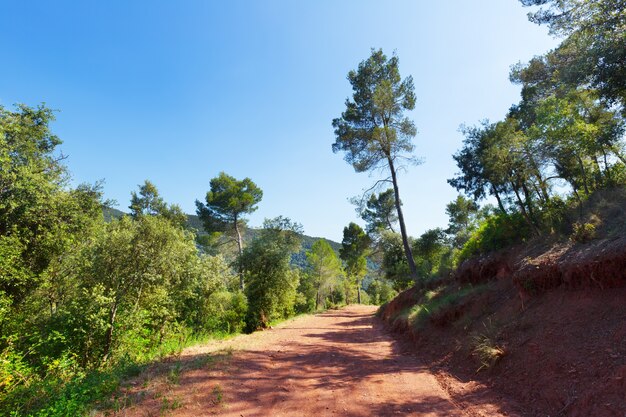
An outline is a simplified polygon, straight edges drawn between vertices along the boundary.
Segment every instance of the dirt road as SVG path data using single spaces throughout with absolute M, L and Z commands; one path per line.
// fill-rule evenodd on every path
M 498 415 L 490 404 L 480 404 L 480 410 L 458 405 L 441 387 L 437 379 L 417 358 L 406 353 L 401 344 L 387 333 L 373 316 L 375 308 L 367 306 L 352 306 L 341 310 L 296 318 L 269 330 L 187 350 L 180 357 L 167 363 L 167 372 L 144 375 L 131 383 L 124 393 L 126 403 L 117 414 L 127 416 L 244 416 L 459 416 Z

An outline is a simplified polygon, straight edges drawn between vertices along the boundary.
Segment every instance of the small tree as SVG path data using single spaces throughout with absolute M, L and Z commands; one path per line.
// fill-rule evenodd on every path
M 350 223 L 343 231 L 343 235 L 342 246 L 339 251 L 341 259 L 345 262 L 345 270 L 349 281 L 351 281 L 356 285 L 357 293 L 357 300 L 360 305 L 361 301 L 361 282 L 367 271 L 366 254 L 369 248 L 371 241 L 360 226 L 354 223 Z
M 300 225 L 284 217 L 264 221 L 264 227 L 250 245 L 246 247 L 241 258 L 241 265 L 247 280 L 246 294 L 248 299 L 248 312 L 246 321 L 248 330 L 267 327 L 272 319 L 284 317 L 292 313 L 296 299 L 299 278 L 298 271 L 291 268 L 290 263 L 291 255 L 300 249 L 302 229 Z
M 313 244 L 310 251 L 306 253 L 307 260 L 310 268 L 309 273 L 315 289 L 315 310 L 317 310 L 322 302 L 328 296 L 327 292 L 331 291 L 342 274 L 341 264 L 335 252 L 327 241 L 320 239 Z
M 394 189 L 388 189 L 376 195 L 372 194 L 366 204 L 366 207 L 359 211 L 360 216 L 367 224 L 366 230 L 368 234 L 378 236 L 384 230 L 395 232 L 394 226 L 398 220 L 395 202 Z
M 386 180 L 392 182 L 394 193 L 396 210 L 400 227 L 405 255 L 413 278 L 417 283 L 417 271 L 412 255 L 402 211 L 397 176 L 397 171 L 404 161 L 417 161 L 411 155 L 414 149 L 411 139 L 417 134 L 413 121 L 404 116 L 404 112 L 415 107 L 415 97 L 412 76 L 402 80 L 398 68 L 398 57 L 394 55 L 389 60 L 381 50 L 372 50 L 371 57 L 360 63 L 357 70 L 349 72 L 348 79 L 353 89 L 353 101 L 346 100 L 346 109 L 339 118 L 333 119 L 333 126 L 335 130 L 336 140 L 332 146 L 333 152 L 345 151 L 345 161 L 352 165 L 357 173 L 379 169 L 389 170 L 391 178 Z
M 203 273 L 198 266 L 197 250 L 191 233 L 174 226 L 166 219 L 156 216 L 142 216 L 136 221 L 126 217 L 107 224 L 81 256 L 76 272 L 82 281 L 83 293 L 82 302 L 76 306 L 76 316 L 80 316 L 79 310 L 96 306 L 98 311 L 84 317 L 83 334 L 95 333 L 91 346 L 88 337 L 80 337 L 80 342 L 86 344 L 80 348 L 86 361 L 101 359 L 106 362 L 117 343 L 116 335 L 120 318 L 139 326 L 135 314 L 141 311 L 148 315 L 155 334 L 160 333 L 161 338 L 167 324 L 175 320 L 184 309 L 187 301 L 185 295 L 192 293 L 194 282 Z
M 145 180 L 143 185 L 139 185 L 139 194 L 135 191 L 131 192 L 131 203 L 129 207 L 132 217 L 136 219 L 141 216 L 149 215 L 156 216 L 161 216 L 169 220 L 175 225 L 181 227 L 185 227 L 187 221 L 187 217 L 179 206 L 175 204 L 168 205 L 159 194 L 158 190 L 154 184 L 148 180 Z
M 472 200 L 466 198 L 462 195 L 458 195 L 456 199 L 446 205 L 446 214 L 449 216 L 448 227 L 445 232 L 446 233 L 452 236 L 454 247 L 460 249 L 469 238 L 470 234 L 475 227 L 475 220 L 479 212 L 479 205 Z
M 261 201 L 263 194 L 262 190 L 249 178 L 238 180 L 222 171 L 218 176 L 210 181 L 211 190 L 206 195 L 206 204 L 196 200 L 197 214 L 202 221 L 207 232 L 221 232 L 230 229 L 234 231 L 240 258 L 243 253 L 243 242 L 241 230 L 245 223 L 244 215 L 254 212 L 257 208 L 257 204 Z M 244 289 L 243 274 L 240 270 L 240 289 Z

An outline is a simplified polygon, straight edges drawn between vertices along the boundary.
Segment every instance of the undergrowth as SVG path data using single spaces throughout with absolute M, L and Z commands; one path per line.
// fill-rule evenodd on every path
M 496 364 L 502 357 L 506 355 L 506 349 L 497 342 L 498 338 L 498 328 L 490 319 L 482 323 L 483 327 L 483 330 L 479 332 L 475 332 L 470 338 L 470 346 L 472 355 L 478 359 L 480 366 L 476 372 L 480 372 L 481 370 L 490 368 Z
M 56 363 L 56 368 L 42 376 L 32 372 L 23 376 L 19 384 L 4 392 L 0 391 L 0 415 L 14 417 L 22 416 L 43 417 L 79 416 L 88 414 L 94 407 L 115 409 L 117 404 L 109 403 L 110 396 L 118 390 L 122 381 L 137 375 L 151 363 L 173 354 L 180 353 L 184 348 L 216 339 L 223 339 L 229 335 L 218 333 L 209 335 L 199 335 L 181 334 L 163 341 L 161 345 L 149 351 L 137 351 L 132 355 L 126 354 L 122 358 L 96 369 L 85 370 L 75 366 L 72 360 Z M 175 384 L 179 377 L 180 369 L 173 369 L 168 377 Z
M 401 311 L 394 320 L 404 320 L 414 329 L 422 328 L 434 315 L 444 315 L 447 311 L 456 307 L 466 298 L 484 291 L 487 285 L 481 285 L 475 286 L 469 285 L 457 288 L 452 288 L 448 286 L 441 286 L 433 290 L 426 291 L 416 304 Z

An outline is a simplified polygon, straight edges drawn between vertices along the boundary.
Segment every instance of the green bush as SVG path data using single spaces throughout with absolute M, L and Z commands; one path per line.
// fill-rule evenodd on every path
M 220 291 L 211 294 L 206 302 L 206 320 L 204 324 L 204 330 L 211 332 L 217 332 L 232 333 L 239 332 L 245 327 L 245 318 L 248 306 L 246 296 L 241 292 L 236 292 Z
M 594 239 L 596 236 L 596 228 L 594 224 L 590 223 L 573 223 L 573 231 L 570 237 L 573 241 L 584 243 Z
M 523 216 L 517 212 L 512 214 L 496 214 L 485 219 L 462 248 L 459 254 L 459 263 L 475 255 L 481 254 L 500 249 L 523 241 L 531 235 L 531 230 Z
M 369 286 L 366 291 L 369 296 L 369 303 L 376 305 L 381 305 L 391 300 L 397 295 L 397 291 L 394 290 L 392 286 L 387 280 L 381 279 L 375 279 Z

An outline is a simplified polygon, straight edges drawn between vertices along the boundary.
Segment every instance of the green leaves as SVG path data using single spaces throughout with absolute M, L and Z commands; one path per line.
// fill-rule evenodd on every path
M 301 226 L 284 217 L 279 217 L 274 219 L 266 220 L 263 228 L 258 235 L 244 251 L 241 257 L 242 269 L 245 273 L 246 293 L 248 300 L 247 329 L 252 331 L 260 327 L 267 327 L 270 321 L 282 317 L 286 317 L 293 313 L 297 295 L 297 289 L 299 281 L 299 271 L 291 269 L 290 264 L 291 255 L 300 249 L 300 239 L 298 235 Z
M 405 163 L 419 163 L 411 154 L 415 148 L 411 140 L 416 134 L 416 129 L 412 121 L 404 116 L 404 112 L 415 107 L 415 99 L 413 82 L 411 77 L 402 80 L 399 73 L 397 56 L 393 55 L 389 60 L 382 51 L 373 49 L 370 57 L 359 64 L 357 71 L 350 71 L 347 77 L 353 88 L 353 100 L 346 100 L 346 109 L 339 118 L 334 119 L 332 123 L 335 130 L 336 141 L 332 146 L 333 152 L 345 151 L 344 159 L 353 166 L 356 172 L 370 171 L 377 168 L 388 169 L 393 186 L 395 206 L 402 236 L 405 255 L 413 278 L 417 280 L 417 271 L 413 261 L 401 207 L 397 175 L 397 169 Z
M 307 294 L 314 299 L 313 309 L 316 310 L 326 306 L 327 298 L 334 289 L 340 286 L 343 275 L 342 265 L 335 252 L 327 241 L 320 239 L 313 244 L 310 250 L 306 252 L 306 256 L 309 267 L 307 274 L 303 279 L 309 280 L 311 284 L 312 294 Z
M 526 97 L 537 93 L 547 95 L 553 93 L 554 89 L 593 88 L 598 90 L 603 98 L 613 104 L 621 105 L 623 115 L 626 110 L 626 39 L 626 3 L 622 0 L 520 0 L 526 6 L 542 5 L 541 9 L 529 15 L 530 20 L 538 24 L 548 24 L 551 33 L 565 38 L 561 45 L 544 56 L 533 59 L 525 68 L 516 70 L 514 78 L 523 83 Z
M 221 171 L 218 177 L 212 179 L 210 185 L 211 189 L 206 195 L 206 205 L 198 201 L 196 201 L 199 216 L 205 223 L 207 231 L 211 231 L 217 228 L 242 220 L 242 215 L 249 214 L 257 210 L 256 205 L 261 201 L 263 194 L 262 190 L 250 179 L 237 180 L 233 177 Z
M 186 226 L 187 216 L 183 213 L 181 208 L 177 205 L 168 205 L 159 194 L 156 186 L 146 179 L 144 184 L 139 187 L 139 194 L 133 191 L 131 194 L 131 203 L 130 207 L 132 217 L 136 218 L 149 215 L 154 216 L 160 216 L 167 219 L 175 225 L 182 228 Z
M 383 54 L 382 50 L 372 50 L 371 57 L 360 63 L 357 71 L 351 71 L 348 76 L 354 92 L 353 101 L 347 100 L 346 109 L 339 118 L 332 120 L 335 129 L 336 141 L 332 146 L 333 152 L 346 151 L 345 160 L 352 165 L 357 172 L 364 172 L 387 164 L 389 158 L 395 158 L 401 154 L 413 152 L 414 147 L 410 140 L 417 133 L 414 124 L 408 119 L 403 117 L 403 111 L 414 109 L 415 101 L 413 82 L 411 77 L 401 80 L 398 68 L 398 59 L 395 55 L 389 59 Z

